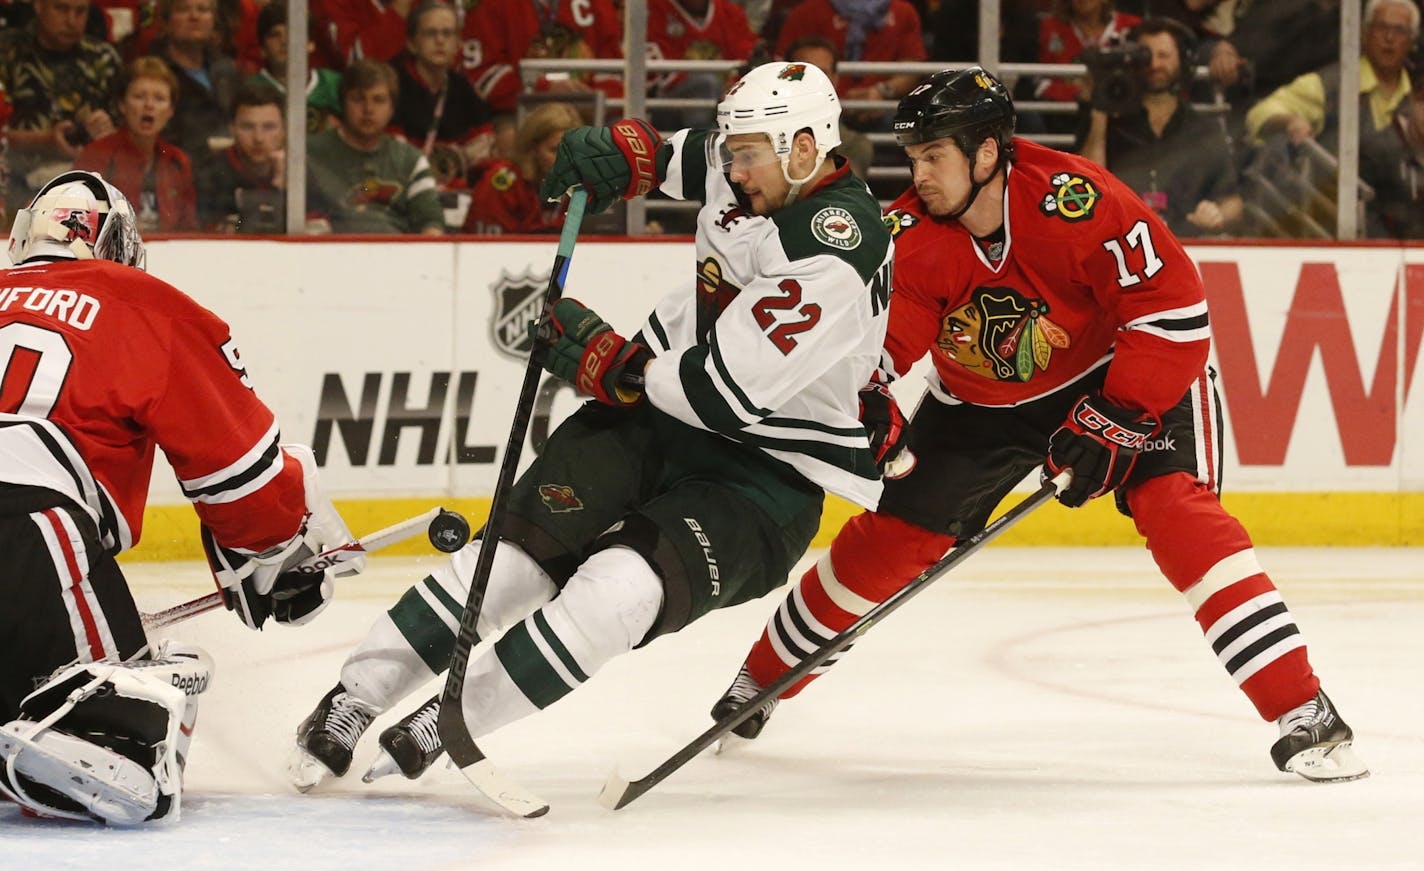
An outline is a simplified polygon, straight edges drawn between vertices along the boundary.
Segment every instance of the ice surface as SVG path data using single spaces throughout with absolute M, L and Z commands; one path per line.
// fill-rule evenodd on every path
M 1327 690 L 1357 734 L 1356 747 L 1375 773 L 1361 782 L 1319 786 L 1275 771 L 1268 757 L 1276 727 L 1261 722 L 1211 654 L 1185 605 L 1139 549 L 1013 549 L 989 547 L 881 624 L 829 675 L 798 699 L 780 706 L 763 737 L 731 754 L 699 758 L 622 812 L 604 811 L 595 798 L 610 767 L 636 778 L 696 735 L 780 594 L 719 614 L 615 662 L 565 702 L 481 741 L 500 767 L 552 802 L 550 815 L 529 821 L 503 818 L 443 766 L 417 784 L 390 777 L 366 787 L 358 778 L 374 755 L 375 732 L 405 709 L 376 722 L 346 779 L 304 797 L 287 787 L 282 769 L 295 727 L 336 679 L 341 660 L 376 615 L 439 559 L 374 558 L 366 575 L 341 581 L 337 602 L 311 626 L 250 633 L 225 611 L 202 615 L 167 631 L 206 646 L 218 661 L 217 678 L 200 711 L 181 823 L 129 830 L 26 820 L 10 805 L 0 806 L 0 854 L 5 868 L 167 869 L 634 869 L 638 868 L 1295 869 L 1424 869 L 1424 554 L 1417 550 L 1263 549 L 1260 555 L 1292 607 Z M 141 609 L 157 610 L 211 589 L 198 564 L 137 564 L 128 569 Z

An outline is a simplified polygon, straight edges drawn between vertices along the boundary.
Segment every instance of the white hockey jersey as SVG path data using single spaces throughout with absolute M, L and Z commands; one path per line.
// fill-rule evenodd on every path
M 858 394 L 877 366 L 887 327 L 893 246 L 875 198 L 845 165 L 789 206 L 765 218 L 753 213 L 715 161 L 719 133 L 682 130 L 670 138 L 673 153 L 660 189 L 671 197 L 703 201 L 697 222 L 695 288 L 681 287 L 661 300 L 642 328 L 641 338 L 658 355 L 646 370 L 646 395 L 655 407 L 687 424 L 757 447 L 823 488 L 872 510 L 880 500 L 881 484 L 858 413 Z

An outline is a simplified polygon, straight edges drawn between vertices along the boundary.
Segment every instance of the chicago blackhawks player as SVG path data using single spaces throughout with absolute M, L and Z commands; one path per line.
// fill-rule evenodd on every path
M 200 694 L 209 684 L 213 665 L 205 652 L 188 644 L 149 645 L 116 555 L 138 541 L 155 448 L 162 449 L 202 521 L 202 535 L 228 607 L 254 629 L 270 617 L 280 622 L 305 623 L 324 607 L 332 589 L 327 577 L 286 571 L 306 557 L 349 538 L 319 486 L 310 449 L 280 445 L 272 413 L 254 394 L 225 323 L 174 288 L 142 271 L 145 254 L 132 208 L 119 191 L 94 173 L 71 171 L 52 179 L 16 217 L 8 249 L 16 267 L 0 272 L 0 556 L 5 565 L 0 627 L 0 790 L 33 815 L 127 824 L 179 815 L 183 767 Z
M 873 508 L 881 489 L 874 451 L 858 418 L 858 394 L 876 367 L 885 334 L 892 246 L 874 198 L 838 155 L 840 106 L 830 81 L 814 65 L 777 63 L 754 68 L 718 104 L 718 130 L 680 130 L 665 142 L 644 122 L 629 119 L 609 128 L 578 128 L 566 134 L 541 193 L 551 200 L 582 184 L 595 211 L 657 188 L 670 196 L 700 201 L 694 270 L 656 306 L 637 335 L 626 341 L 580 303 L 566 298 L 553 309 L 556 339 L 546 350 L 545 367 L 593 399 L 557 428 L 544 450 L 515 485 L 478 625 L 482 638 L 507 628 L 493 647 L 468 662 L 462 712 L 475 738 L 557 702 L 612 658 L 717 610 L 760 596 L 780 585 L 817 530 L 824 489 Z M 300 789 L 347 770 L 357 738 L 373 719 L 446 667 L 480 545 L 477 540 L 409 591 L 372 629 L 344 664 L 340 681 L 300 728 L 294 778 Z M 438 754 L 433 699 L 379 738 L 390 759 L 380 758 L 367 777 L 396 769 L 417 777 Z
M 1208 357 L 1210 330 L 1204 291 L 1195 267 L 1163 222 L 1116 178 L 1088 161 L 1012 137 L 1016 116 L 1007 90 L 992 74 L 973 68 L 938 73 L 921 82 L 900 103 L 892 128 L 912 163 L 914 184 L 886 213 L 897 245 L 894 300 L 885 357 L 891 378 L 931 353 L 936 377 L 906 432 L 910 471 L 888 482 L 878 509 L 853 518 L 776 612 L 713 716 L 720 719 L 911 580 L 954 545 L 982 529 L 998 502 L 1041 462 L 1050 476 L 1071 467 L 1074 480 L 1058 499 L 1072 508 L 1110 492 L 1135 525 L 1165 577 L 1182 593 L 1221 663 L 1265 720 L 1278 722 L 1280 734 L 1270 753 L 1278 768 L 1315 780 L 1349 780 L 1369 773 L 1350 748 L 1352 734 L 1324 693 L 1307 657 L 1304 639 L 1271 580 L 1259 564 L 1246 531 L 1220 504 L 1221 418 Z M 754 738 L 774 706 L 774 700 L 735 730 Z M 815 677 L 815 672 L 781 696 L 788 699 Z

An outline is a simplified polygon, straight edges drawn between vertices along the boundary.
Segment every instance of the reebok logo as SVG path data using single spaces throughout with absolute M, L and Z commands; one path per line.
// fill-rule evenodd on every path
M 1158 438 L 1154 439 L 1145 440 L 1140 449 L 1143 452 L 1175 451 L 1176 447 L 1174 437 L 1170 432 Z

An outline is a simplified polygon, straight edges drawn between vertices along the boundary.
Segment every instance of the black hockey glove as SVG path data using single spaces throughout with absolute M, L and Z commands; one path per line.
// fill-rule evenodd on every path
M 903 450 L 900 444 L 906 422 L 903 414 L 887 385 L 873 379 L 868 385 L 859 391 L 859 419 L 866 430 L 875 462 L 882 475 L 897 477 L 889 470 L 897 465 L 896 460 Z
M 1056 498 L 1065 506 L 1078 507 L 1123 485 L 1129 476 L 1145 440 L 1156 431 L 1159 423 L 1149 415 L 1117 406 L 1107 400 L 1098 391 L 1081 397 L 1070 410 L 1066 420 L 1051 436 L 1045 466 L 1044 481 L 1055 477 L 1066 468 L 1072 468 L 1072 481 Z
M 582 185 L 589 191 L 588 211 L 593 214 L 603 212 L 618 199 L 629 199 L 649 193 L 658 185 L 657 152 L 663 141 L 660 135 L 648 122 L 639 119 L 628 119 L 610 127 L 580 127 L 567 131 L 561 139 L 554 164 L 541 183 L 540 194 L 546 200 L 557 201 L 569 190 Z
M 547 371 L 573 384 L 579 394 L 612 406 L 632 406 L 642 399 L 643 371 L 653 355 L 645 345 L 624 339 L 595 313 L 576 300 L 565 298 L 556 303 L 550 316 L 542 325 L 531 325 L 536 342 L 544 348 L 543 365 Z

